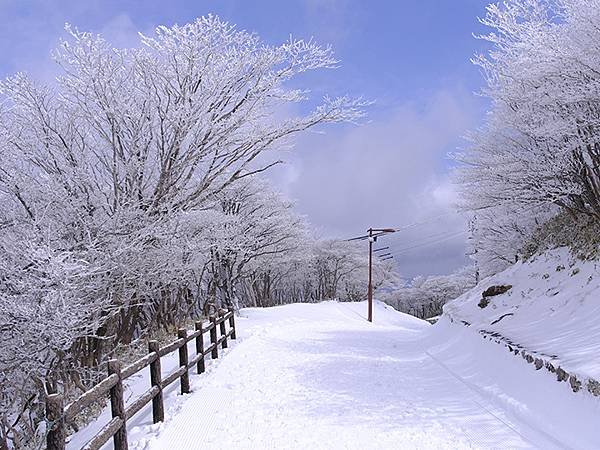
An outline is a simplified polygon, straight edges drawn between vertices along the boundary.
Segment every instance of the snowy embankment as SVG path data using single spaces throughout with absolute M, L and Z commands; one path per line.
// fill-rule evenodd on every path
M 568 250 L 563 248 L 547 252 L 530 261 L 518 263 L 503 272 L 485 280 L 473 289 L 444 307 L 444 315 L 458 322 L 465 321 L 475 330 L 493 332 L 552 363 L 554 367 L 561 367 L 568 372 L 577 374 L 581 379 L 592 378 L 600 381 L 600 263 L 596 261 L 582 261 L 571 256 Z M 478 306 L 484 290 L 493 285 L 512 286 L 506 293 L 489 298 L 490 304 L 483 308 Z
M 192 377 L 193 394 L 183 396 L 169 395 L 166 424 L 153 426 L 150 417 L 144 413 L 130 428 L 130 448 L 157 449 L 233 448 L 392 448 L 423 449 L 502 448 L 581 449 L 600 448 L 600 430 L 597 426 L 599 399 L 574 395 L 549 378 L 544 378 L 497 345 L 492 345 L 470 329 L 443 319 L 434 326 L 376 303 L 374 325 L 365 321 L 366 304 L 326 302 L 318 304 L 300 304 L 264 309 L 244 309 L 238 319 L 239 339 L 206 374 Z M 147 380 L 139 379 L 134 389 L 145 389 Z

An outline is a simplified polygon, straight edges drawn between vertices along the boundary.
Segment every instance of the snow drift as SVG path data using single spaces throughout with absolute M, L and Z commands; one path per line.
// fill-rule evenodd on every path
M 525 262 L 519 262 L 506 270 L 486 279 L 477 286 L 444 307 L 444 314 L 454 321 L 467 323 L 478 331 L 497 334 L 534 354 L 539 355 L 554 365 L 583 378 L 600 379 L 600 262 L 580 260 L 572 256 L 566 247 L 545 253 Z M 486 298 L 490 303 L 484 307 L 479 306 L 484 291 L 493 286 L 512 286 L 506 293 Z

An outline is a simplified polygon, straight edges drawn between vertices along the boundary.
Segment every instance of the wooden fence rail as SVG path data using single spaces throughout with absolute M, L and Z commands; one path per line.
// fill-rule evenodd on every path
M 50 394 L 46 401 L 46 418 L 49 425 L 46 442 L 48 450 L 64 450 L 66 445 L 66 424 L 84 409 L 107 394 L 110 395 L 112 418 L 82 449 L 89 450 L 99 450 L 112 436 L 115 450 L 128 450 L 126 423 L 147 404 L 152 402 L 153 423 L 164 422 L 164 409 L 163 390 L 179 378 L 180 382 L 180 393 L 190 393 L 189 369 L 195 366 L 199 374 L 205 372 L 205 357 L 210 353 L 212 359 L 218 358 L 218 345 L 227 348 L 227 338 L 236 339 L 234 311 L 230 308 L 225 314 L 222 310 L 218 316 L 210 316 L 210 323 L 205 327 L 202 322 L 196 322 L 194 331 L 190 333 L 185 329 L 178 329 L 177 340 L 163 347 L 156 341 L 149 341 L 149 354 L 122 369 L 119 360 L 108 360 L 108 376 L 65 407 L 63 395 L 59 394 Z M 150 388 L 125 408 L 123 381 L 149 366 L 150 376 Z M 176 351 L 179 356 L 179 368 L 163 378 L 161 370 L 161 357 Z M 196 354 L 190 361 L 187 343 L 195 339 Z M 205 348 L 203 337 L 209 332 L 211 344 Z M 225 327 L 228 321 L 230 330 Z

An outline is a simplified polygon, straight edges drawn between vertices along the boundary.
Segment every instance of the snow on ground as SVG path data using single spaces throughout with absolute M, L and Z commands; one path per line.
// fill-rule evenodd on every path
M 541 377 L 526 364 L 499 346 L 484 340 L 472 330 L 443 318 L 434 326 L 376 303 L 374 325 L 365 321 L 366 304 L 326 302 L 318 304 L 300 304 L 264 309 L 244 309 L 237 321 L 240 339 L 206 374 L 192 377 L 193 393 L 184 397 L 170 393 L 166 424 L 153 426 L 148 412 L 130 422 L 130 448 L 155 450 L 209 448 L 213 449 L 320 448 L 483 449 L 529 448 L 550 449 L 600 449 L 600 430 L 597 426 L 600 402 L 591 396 L 570 393 L 549 377 Z
M 582 261 L 572 257 L 566 248 L 546 252 L 529 262 L 520 262 L 500 273 L 483 281 L 478 286 L 444 307 L 445 314 L 458 321 L 465 320 L 478 330 L 495 331 L 528 349 L 554 357 L 550 358 L 569 372 L 600 379 L 600 269 L 598 261 Z M 490 304 L 483 309 L 477 306 L 485 289 L 493 285 L 513 285 L 512 289 L 505 294 L 490 298 Z

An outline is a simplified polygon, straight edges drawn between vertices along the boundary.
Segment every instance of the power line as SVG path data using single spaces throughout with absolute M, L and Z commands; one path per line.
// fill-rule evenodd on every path
M 467 233 L 467 230 L 466 230 L 455 233 L 453 233 L 441 238 L 423 242 L 407 247 L 399 249 L 392 249 L 392 254 L 395 256 L 399 256 L 409 252 L 412 250 L 419 248 L 444 242 L 452 239 L 459 236 Z
M 447 213 L 438 216 L 431 220 L 418 222 L 398 228 L 378 228 L 380 229 L 369 228 L 366 235 L 350 238 L 345 241 L 359 241 L 368 240 L 368 306 L 368 321 L 373 322 L 373 296 L 372 271 L 373 253 L 388 250 L 389 246 L 373 249 L 373 244 L 377 241 L 377 237 L 398 232 L 404 230 L 429 223 L 438 220 L 442 217 L 448 216 L 451 213 Z M 395 251 L 393 249 L 389 252 L 385 253 L 377 253 L 381 261 L 387 261 L 392 259 L 396 256 L 403 254 L 413 249 L 445 241 L 466 232 L 466 230 L 459 233 L 454 233 L 430 242 L 422 242 L 418 244 Z
M 402 232 L 402 231 L 424 225 L 436 222 L 442 218 L 452 215 L 461 213 L 458 211 L 450 211 L 424 220 L 411 223 L 407 225 L 402 225 L 398 227 L 394 227 L 382 229 L 373 229 L 373 233 L 371 235 L 367 234 L 355 237 L 348 239 L 344 239 L 348 241 L 366 240 L 370 237 L 378 237 L 386 234 Z
M 444 213 L 425 220 L 411 223 L 407 225 L 400 226 L 395 228 L 396 231 L 399 232 L 422 225 L 433 223 L 437 221 L 442 218 L 452 215 L 461 213 L 458 211 L 449 211 L 451 212 Z
M 369 228 L 366 235 L 364 235 L 349 239 L 346 241 L 368 240 L 368 295 L 367 293 L 368 301 L 368 321 L 373 322 L 373 285 L 372 280 L 373 276 L 372 272 L 373 254 L 373 244 L 377 241 L 377 237 L 396 232 L 396 230 L 392 228 Z M 378 250 L 385 250 L 383 248 Z
M 425 239 L 407 247 L 399 248 L 393 245 L 391 251 L 395 253 L 417 248 L 424 246 L 431 245 L 436 243 L 445 241 L 468 233 L 469 232 L 466 230 L 456 232 L 448 233 L 441 235 L 436 235 L 437 237 L 431 239 L 426 237 Z
M 467 231 L 465 230 L 457 232 L 448 233 L 447 229 L 446 231 L 444 231 L 432 234 L 425 237 L 417 237 L 420 239 L 424 239 L 422 240 L 426 241 L 430 239 L 436 239 L 439 237 L 443 237 L 447 236 L 451 234 L 455 234 L 455 233 L 459 234 Z M 396 238 L 398 238 L 402 239 L 403 236 L 397 234 Z M 390 238 L 392 239 L 395 237 L 393 236 Z M 394 245 L 393 243 L 392 246 Z
M 398 230 L 392 228 L 388 228 L 376 229 L 372 228 L 368 230 L 368 234 L 359 236 L 348 239 L 345 241 L 367 240 L 367 239 L 371 242 L 377 242 L 377 237 L 385 235 L 390 233 L 394 233 Z

